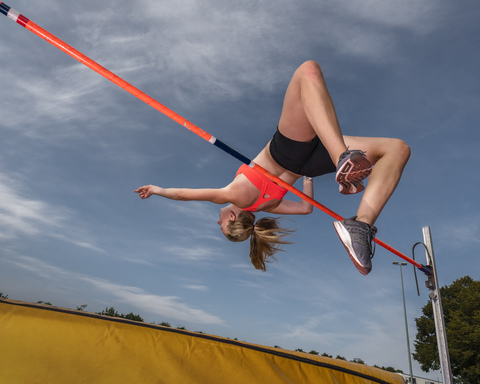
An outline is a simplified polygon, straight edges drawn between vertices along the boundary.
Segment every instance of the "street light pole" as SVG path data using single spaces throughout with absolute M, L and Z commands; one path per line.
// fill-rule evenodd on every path
M 401 280 L 402 290 L 403 301 L 404 311 L 405 322 L 406 336 L 407 344 L 408 358 L 410 374 L 410 379 L 412 384 L 413 384 L 413 376 L 412 367 L 411 356 L 410 347 L 409 336 L 408 327 L 407 316 L 405 299 L 404 288 L 403 277 L 402 266 L 407 265 L 407 263 L 405 262 L 393 262 L 394 265 L 399 265 L 400 267 Z

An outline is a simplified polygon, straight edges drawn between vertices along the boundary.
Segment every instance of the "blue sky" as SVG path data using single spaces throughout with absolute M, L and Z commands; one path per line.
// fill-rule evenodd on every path
M 113 305 L 119 312 L 140 314 L 148 322 L 161 322 L 264 345 L 361 358 L 368 364 L 391 365 L 408 372 L 400 275 L 396 256 L 378 246 L 371 275 L 363 278 L 353 266 L 334 232 L 331 218 L 317 209 L 309 216 L 286 217 L 283 224 L 297 229 L 291 240 L 265 274 L 254 269 L 248 261 L 248 243 L 228 243 L 217 226 L 219 205 L 200 202 L 177 202 L 155 197 L 142 202 L 133 190 L 145 183 L 168 187 L 222 187 L 230 182 L 240 163 L 7 18 L 0 19 L 0 63 L 2 70 L 0 141 L 0 290 L 16 300 L 43 301 L 70 308 L 85 304 L 92 313 Z M 410 144 L 413 153 L 400 185 L 377 222 L 379 238 L 410 257 L 413 243 L 423 240 L 422 227 L 431 227 L 440 284 L 446 285 L 463 276 L 480 279 L 478 190 L 479 98 L 478 4 L 474 1 L 284 1 L 147 1 L 41 1 L 11 0 L 6 4 L 251 159 L 273 135 L 279 117 L 284 91 L 296 67 L 309 58 L 321 63 L 344 133 L 352 135 L 398 137 Z M 361 196 L 342 196 L 330 175 L 315 179 L 315 199 L 343 216 L 353 216 Z M 411 343 L 416 334 L 414 321 L 429 298 L 423 275 L 419 275 L 421 297 L 417 297 L 412 268 L 403 268 Z M 438 378 L 438 373 L 423 374 L 415 363 L 413 373 Z M 424 264 L 424 252 L 419 249 L 415 257 Z

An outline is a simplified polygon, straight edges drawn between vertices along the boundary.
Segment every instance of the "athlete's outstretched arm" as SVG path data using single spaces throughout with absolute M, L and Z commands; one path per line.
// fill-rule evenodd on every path
M 153 195 L 157 195 L 163 197 L 174 200 L 190 201 L 194 200 L 197 201 L 209 201 L 218 204 L 225 204 L 229 202 L 226 188 L 214 189 L 200 189 L 178 188 L 164 188 L 152 185 L 146 185 L 148 186 L 143 186 L 134 191 L 143 199 L 148 198 Z

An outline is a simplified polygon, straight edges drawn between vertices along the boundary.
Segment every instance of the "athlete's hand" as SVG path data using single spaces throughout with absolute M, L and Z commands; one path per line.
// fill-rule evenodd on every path
M 134 191 L 136 193 L 138 193 L 141 199 L 146 199 L 150 197 L 151 195 L 155 194 L 156 191 L 159 187 L 151 185 L 146 185 L 148 186 L 143 186 Z

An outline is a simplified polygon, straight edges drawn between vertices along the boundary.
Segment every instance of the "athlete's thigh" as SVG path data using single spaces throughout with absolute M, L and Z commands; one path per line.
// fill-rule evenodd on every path
M 285 136 L 293 140 L 300 141 L 311 141 L 316 135 L 316 134 L 305 113 L 300 94 L 300 72 L 302 68 L 301 66 L 294 74 L 286 90 L 282 111 L 278 127 L 279 131 Z

